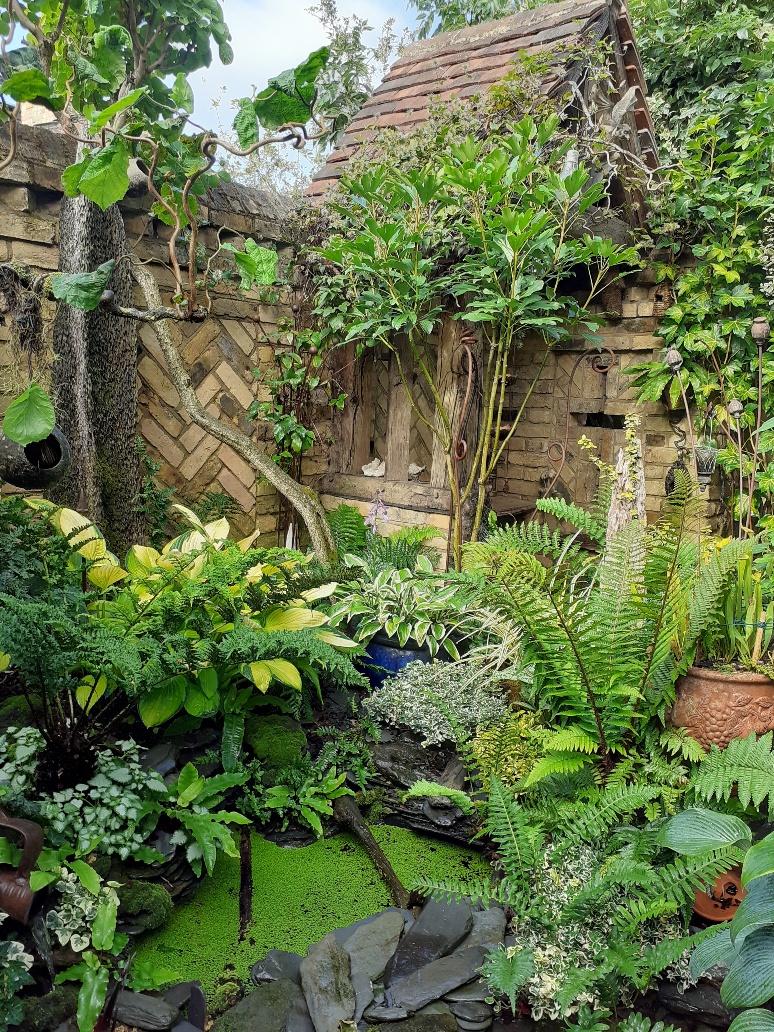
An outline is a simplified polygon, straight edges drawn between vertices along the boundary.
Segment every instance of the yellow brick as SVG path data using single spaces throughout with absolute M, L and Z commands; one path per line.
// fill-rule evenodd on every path
M 253 494 L 243 483 L 240 479 L 224 466 L 218 477 L 218 481 L 222 486 L 231 496 L 235 498 L 246 512 L 251 511 L 254 506 L 255 499 Z
M 217 368 L 217 373 L 221 380 L 240 405 L 247 411 L 255 398 L 242 379 L 238 375 L 225 361 Z

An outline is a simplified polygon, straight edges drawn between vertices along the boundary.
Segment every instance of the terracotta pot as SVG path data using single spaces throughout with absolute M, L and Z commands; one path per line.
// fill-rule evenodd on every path
M 697 890 L 694 901 L 694 912 L 705 919 L 717 922 L 731 920 L 742 900 L 748 892 L 742 886 L 742 866 L 737 866 L 717 878 L 711 887 L 707 887 Z
M 676 687 L 676 700 L 671 713 L 671 723 L 677 727 L 683 727 L 705 748 L 714 745 L 724 749 L 733 738 L 744 738 L 754 732 L 759 735 L 774 729 L 774 681 L 766 675 L 747 671 L 729 673 L 709 668 L 691 666 L 685 675 L 678 679 Z

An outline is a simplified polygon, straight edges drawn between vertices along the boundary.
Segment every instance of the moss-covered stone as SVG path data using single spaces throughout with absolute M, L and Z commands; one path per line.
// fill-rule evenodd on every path
M 181 980 L 199 979 L 211 999 L 227 962 L 234 963 L 238 976 L 247 983 L 251 966 L 271 949 L 281 949 L 305 955 L 308 947 L 334 929 L 351 924 L 392 904 L 388 892 L 357 838 L 343 833 L 299 849 L 284 849 L 254 834 L 253 839 L 253 923 L 241 942 L 238 933 L 239 859 L 220 855 L 213 876 L 204 880 L 192 901 L 176 907 L 165 927 L 144 937 L 137 945 L 137 960 L 154 962 L 175 971 Z M 468 849 L 420 836 L 400 828 L 376 827 L 371 830 L 405 884 L 419 872 L 434 878 L 486 877 L 490 868 L 484 857 Z
M 71 984 L 63 984 L 55 987 L 53 991 L 42 997 L 25 998 L 24 1017 L 18 1028 L 18 1032 L 48 1032 L 55 1029 L 69 1018 L 75 1015 L 76 1011 L 79 986 Z
M 27 701 L 23 695 L 15 695 L 9 697 L 0 704 L 0 732 L 4 729 L 11 726 L 24 726 L 28 725 L 32 722 L 33 714 Z
M 306 737 L 299 723 L 288 716 L 275 714 L 271 715 L 252 717 L 246 724 L 245 741 L 256 758 L 270 771 L 296 765 L 300 760 L 307 743 Z
M 162 927 L 172 913 L 174 905 L 169 892 L 159 883 L 144 881 L 132 881 L 123 885 L 117 890 L 119 899 L 118 915 L 120 919 L 143 931 L 150 931 Z

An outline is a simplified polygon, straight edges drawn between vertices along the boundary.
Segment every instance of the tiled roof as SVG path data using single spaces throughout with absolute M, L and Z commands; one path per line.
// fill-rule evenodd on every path
M 443 34 L 409 45 L 346 130 L 340 147 L 329 156 L 326 165 L 317 173 L 307 193 L 310 197 L 322 194 L 343 172 L 344 163 L 383 128 L 411 129 L 427 119 L 431 103 L 474 96 L 493 85 L 513 70 L 517 55 L 556 54 L 556 60 L 543 77 L 542 90 L 547 96 L 561 89 L 567 78 L 566 45 L 584 39 L 612 38 L 627 79 L 620 84 L 623 90 L 632 85 L 639 86 L 635 119 L 642 153 L 652 147 L 652 166 L 655 162 L 651 120 L 645 105 L 645 88 L 628 13 L 619 0 L 565 0 L 524 11 L 502 19 Z

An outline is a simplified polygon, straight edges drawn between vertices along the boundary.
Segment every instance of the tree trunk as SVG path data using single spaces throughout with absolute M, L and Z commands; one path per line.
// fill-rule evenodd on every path
M 143 536 L 143 520 L 134 507 L 142 483 L 136 451 L 137 397 L 137 326 L 132 320 L 118 318 L 103 308 L 87 313 L 60 303 L 55 320 L 53 390 L 58 422 L 70 443 L 74 460 L 69 475 L 56 489 L 55 499 L 73 508 L 84 509 L 103 530 L 112 549 L 121 555 Z M 60 271 L 67 273 L 89 272 L 111 258 L 117 261 L 110 284 L 118 304 L 132 304 L 132 285 L 123 220 L 116 204 L 103 212 L 85 197 L 63 198 L 60 219 Z
M 327 566 L 336 559 L 336 549 L 323 506 L 315 492 L 292 479 L 241 430 L 210 415 L 199 401 L 176 347 L 167 321 L 161 320 L 151 324 L 165 358 L 170 378 L 190 419 L 222 443 L 228 444 L 289 502 L 299 514 L 309 533 L 312 546 L 320 562 Z M 144 296 L 146 309 L 162 307 L 161 296 L 156 281 L 147 267 L 133 258 L 131 267 L 132 273 Z

